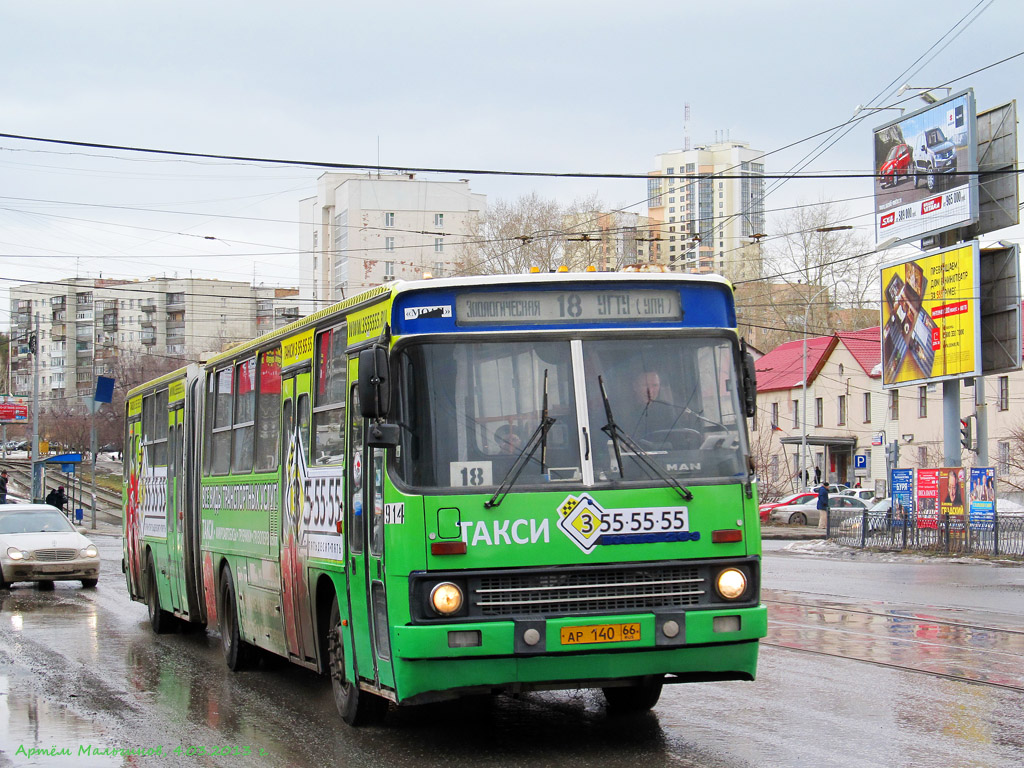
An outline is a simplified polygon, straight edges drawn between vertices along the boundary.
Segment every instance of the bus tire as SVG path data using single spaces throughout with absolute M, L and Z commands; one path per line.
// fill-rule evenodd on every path
M 339 605 L 335 599 L 332 606 L 327 635 L 328 666 L 336 707 L 343 720 L 351 726 L 356 727 L 379 723 L 386 714 L 388 706 L 387 700 L 365 691 L 360 690 L 357 683 L 346 678 L 344 653 Z
M 227 666 L 233 671 L 240 671 L 250 666 L 256 658 L 255 647 L 243 640 L 239 634 L 236 595 L 230 570 L 227 566 L 222 569 L 220 584 L 220 597 L 219 628 L 221 636 L 221 644 Z
M 173 615 L 163 610 L 160 605 L 155 569 L 152 554 L 147 557 L 147 565 L 145 573 L 145 593 L 148 616 L 152 630 L 157 634 L 163 634 L 172 630 L 174 622 Z M 86 586 L 85 579 L 82 586 Z
M 627 714 L 648 711 L 656 705 L 660 697 L 663 686 L 662 677 L 646 678 L 639 684 L 626 687 L 615 687 L 603 688 L 602 691 L 607 702 L 609 712 L 615 714 Z

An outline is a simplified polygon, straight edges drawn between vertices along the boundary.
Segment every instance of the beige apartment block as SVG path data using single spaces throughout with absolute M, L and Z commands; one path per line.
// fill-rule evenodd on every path
M 658 241 L 652 255 L 671 271 L 723 274 L 734 281 L 760 277 L 762 265 L 760 240 L 765 234 L 763 153 L 742 142 L 724 141 L 687 150 L 674 150 L 658 155 L 648 179 L 648 218 L 659 224 Z
M 300 200 L 300 300 L 310 313 L 384 282 L 399 279 L 420 279 L 426 276 L 449 276 L 460 256 L 460 245 L 470 238 L 486 205 L 486 196 L 470 192 L 469 181 L 430 181 L 417 179 L 414 174 L 358 174 L 324 173 L 318 180 L 316 196 Z
M 279 298 L 272 289 L 255 289 L 247 283 L 187 278 L 156 278 L 140 281 L 81 278 L 69 278 L 61 281 L 23 284 L 11 288 L 11 393 L 27 397 L 32 394 L 35 366 L 28 342 L 38 320 L 39 381 L 41 397 L 46 400 L 68 400 L 92 396 L 96 375 L 114 375 L 120 361 L 135 356 L 150 355 L 196 361 L 267 330 L 286 324 L 298 307 L 294 289 Z M 269 312 L 272 319 L 260 328 L 257 319 Z M 267 308 L 256 306 L 260 291 Z M 282 316 L 273 316 L 279 308 Z

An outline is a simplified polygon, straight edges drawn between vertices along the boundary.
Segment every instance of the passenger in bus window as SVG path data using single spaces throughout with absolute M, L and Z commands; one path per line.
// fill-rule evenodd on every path
M 505 424 L 497 428 L 494 434 L 495 442 L 500 453 L 505 454 L 516 454 L 522 449 L 522 438 L 510 424 Z

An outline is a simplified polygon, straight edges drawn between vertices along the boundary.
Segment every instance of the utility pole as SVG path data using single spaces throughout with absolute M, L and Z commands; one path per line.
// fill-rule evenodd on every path
M 41 501 L 43 497 L 41 467 L 39 460 L 39 372 L 40 365 L 39 356 L 40 315 L 37 310 L 35 315 L 34 334 L 30 342 L 30 350 L 33 355 L 33 422 L 31 460 L 32 484 L 32 502 Z

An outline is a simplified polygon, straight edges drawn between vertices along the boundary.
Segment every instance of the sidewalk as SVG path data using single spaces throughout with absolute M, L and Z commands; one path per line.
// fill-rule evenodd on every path
M 761 536 L 762 540 L 770 539 L 783 540 L 825 540 L 825 530 L 814 526 L 795 526 L 779 525 L 773 526 L 761 525 Z

